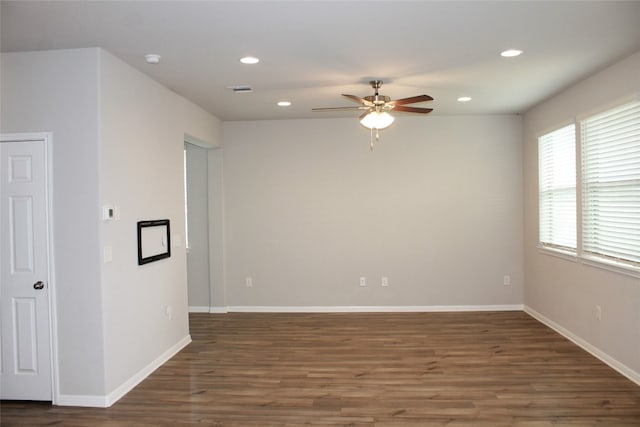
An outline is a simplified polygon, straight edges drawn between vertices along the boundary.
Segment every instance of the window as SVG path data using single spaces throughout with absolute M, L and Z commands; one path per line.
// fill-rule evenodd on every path
M 579 259 L 621 268 L 635 275 L 640 274 L 640 100 L 634 101 L 578 121 L 580 145 L 576 144 L 576 128 L 573 124 L 543 135 L 538 140 L 539 162 L 539 246 L 554 251 L 575 254 Z M 580 169 L 576 170 L 576 164 L 580 165 Z
M 635 101 L 581 121 L 583 219 L 582 217 L 583 247 L 584 254 L 599 257 L 616 262 L 622 261 L 640 266 L 640 101 Z
M 575 125 L 571 124 L 542 136 L 538 139 L 539 153 L 539 215 L 540 221 L 539 238 L 541 245 L 561 249 L 575 251 L 576 247 L 576 190 L 575 145 Z

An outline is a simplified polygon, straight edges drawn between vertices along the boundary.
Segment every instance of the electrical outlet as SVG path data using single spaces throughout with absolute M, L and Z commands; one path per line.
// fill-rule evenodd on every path
M 359 281 L 359 285 L 362 287 L 366 286 L 366 278 L 364 277 L 360 277 Z
M 385 287 L 389 286 L 389 282 L 388 277 L 382 277 L 381 282 L 381 286 Z
M 510 275 L 504 275 L 503 280 L 503 285 L 508 286 L 512 285 L 511 284 L 511 279 Z
M 246 277 L 245 282 L 246 287 L 251 287 L 253 286 L 253 282 L 252 277 Z

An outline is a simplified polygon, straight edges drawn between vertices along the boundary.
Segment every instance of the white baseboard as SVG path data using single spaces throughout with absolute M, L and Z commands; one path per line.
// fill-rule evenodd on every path
M 228 307 L 224 306 L 223 307 L 217 306 L 212 307 L 206 306 L 189 306 L 189 312 L 192 313 L 206 313 L 219 314 L 223 314 L 228 312 Z
M 107 406 L 111 406 L 157 369 L 165 363 L 191 342 L 191 336 L 187 335 L 171 347 L 131 378 L 107 395 Z
M 141 370 L 106 396 L 59 395 L 56 401 L 56 405 L 63 406 L 103 407 L 110 407 L 147 377 L 191 342 L 191 336 L 187 335 Z
M 524 307 L 524 311 L 542 323 L 554 330 L 609 366 L 640 386 L 640 374 L 632 369 L 573 333 L 530 307 L 525 305 Z
M 267 313 L 350 313 L 383 312 L 444 312 L 467 311 L 523 311 L 523 305 L 518 304 L 514 305 L 478 305 L 412 306 L 231 306 L 227 307 L 227 312 L 244 312 Z
M 56 399 L 54 404 L 60 406 L 92 407 L 97 407 L 101 408 L 108 407 L 107 398 L 106 396 L 94 396 L 72 395 L 58 395 L 57 399 Z

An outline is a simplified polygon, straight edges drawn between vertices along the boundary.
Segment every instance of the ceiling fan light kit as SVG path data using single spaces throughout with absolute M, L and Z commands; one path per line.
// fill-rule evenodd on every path
M 388 127 L 394 122 L 395 118 L 386 112 L 372 111 L 365 115 L 360 121 L 362 125 L 370 129 L 374 128 L 380 130 L 384 129 Z
M 434 110 L 431 108 L 411 107 L 406 105 L 434 100 L 430 95 L 419 95 L 411 97 L 394 100 L 387 96 L 379 94 L 378 90 L 381 86 L 383 82 L 379 80 L 373 80 L 369 82 L 374 91 L 374 95 L 366 96 L 362 98 L 354 95 L 346 94 L 341 95 L 361 105 L 352 107 L 315 108 L 311 111 L 315 111 L 366 110 L 359 118 L 362 125 L 371 130 L 371 149 L 373 149 L 373 131 L 375 130 L 377 141 L 379 137 L 378 131 L 387 128 L 393 123 L 395 119 L 389 112 L 390 111 L 425 114 L 429 113 Z

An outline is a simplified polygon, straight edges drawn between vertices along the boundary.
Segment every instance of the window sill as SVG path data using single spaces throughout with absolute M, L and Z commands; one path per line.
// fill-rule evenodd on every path
M 580 259 L 583 264 L 602 269 L 633 277 L 640 278 L 640 268 L 627 264 L 621 262 L 617 262 L 604 259 L 592 256 L 584 256 Z
M 577 262 L 579 260 L 577 254 L 574 252 L 550 247 L 541 245 L 538 245 L 537 247 L 540 253 L 557 257 L 568 260 L 573 262 Z
M 620 263 L 593 256 L 580 256 L 573 252 L 539 245 L 537 247 L 539 252 L 543 254 L 552 256 L 574 262 L 579 262 L 584 265 L 609 271 L 637 278 L 640 278 L 640 268 L 620 262 Z

